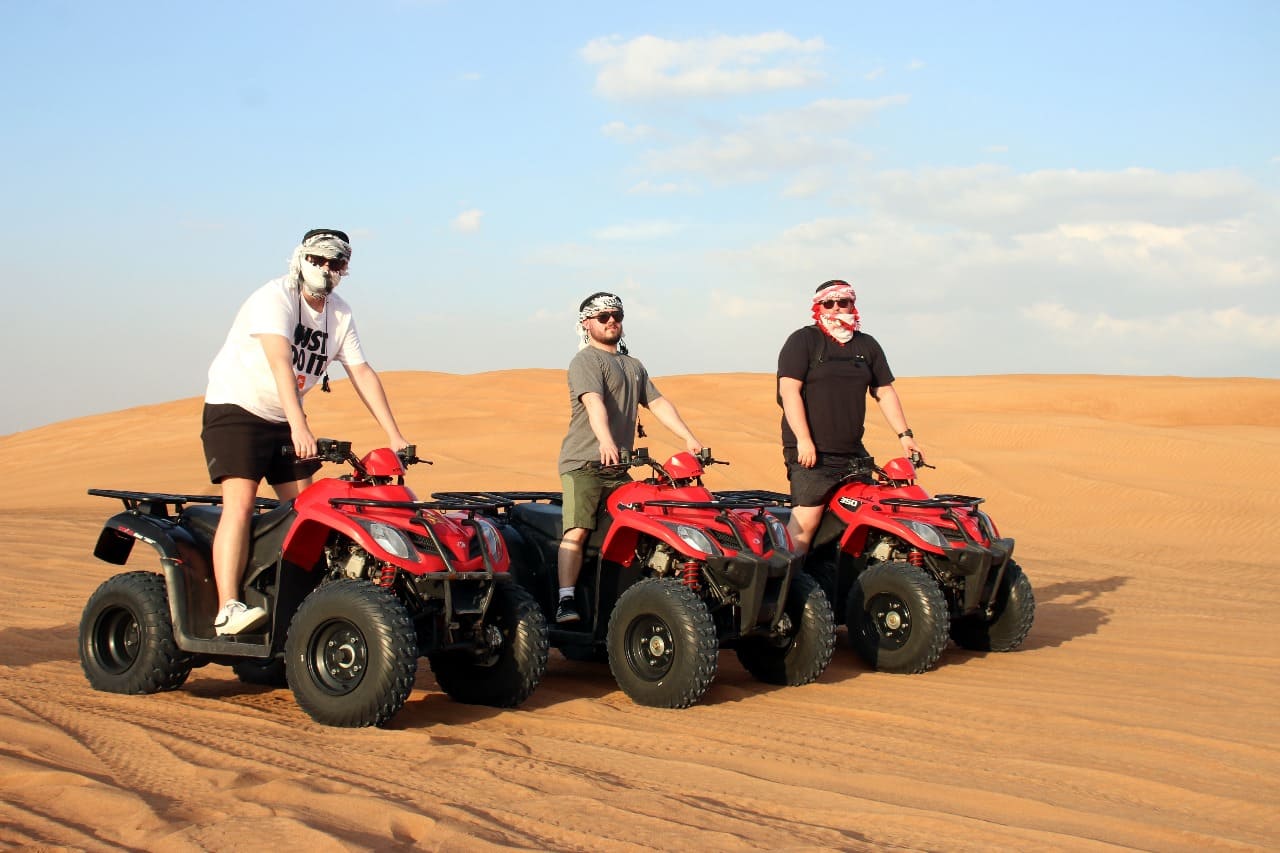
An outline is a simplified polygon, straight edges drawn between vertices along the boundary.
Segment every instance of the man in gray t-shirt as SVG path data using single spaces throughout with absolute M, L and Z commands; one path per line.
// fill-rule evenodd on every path
M 673 406 L 655 387 L 641 361 L 629 356 L 622 340 L 623 305 L 620 297 L 601 291 L 583 300 L 579 308 L 580 350 L 570 363 L 568 374 L 571 408 L 570 426 L 561 447 L 558 464 L 563 490 L 563 537 L 558 550 L 559 602 L 555 619 L 560 624 L 579 621 L 574 592 L 581 569 L 585 544 L 595 526 L 601 500 L 619 486 L 631 480 L 625 469 L 601 471 L 601 466 L 618 465 L 621 450 L 630 451 L 637 426 L 639 405 L 647 407 L 664 425 L 683 440 L 688 451 L 696 454 L 702 447 Z

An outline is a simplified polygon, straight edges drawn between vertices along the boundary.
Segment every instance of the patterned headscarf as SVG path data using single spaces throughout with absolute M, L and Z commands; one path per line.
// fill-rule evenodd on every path
M 819 286 L 812 299 L 812 315 L 818 327 L 824 334 L 842 344 L 847 343 L 860 328 L 860 319 L 856 306 L 856 294 L 851 286 L 843 280 L 830 280 Z M 850 299 L 851 304 L 848 313 L 842 312 L 835 315 L 823 315 L 821 303 L 827 300 L 843 299 Z
M 606 292 L 598 292 L 584 299 L 580 306 L 575 331 L 579 340 L 579 351 L 589 345 L 589 334 L 585 325 L 586 321 L 604 311 L 624 311 L 621 298 L 614 294 Z M 624 355 L 628 354 L 628 350 L 621 337 L 618 344 L 619 352 Z
M 289 281 L 299 288 L 303 286 L 302 264 L 306 255 L 314 255 L 327 258 L 339 258 L 349 261 L 352 255 L 352 250 L 349 238 L 345 232 L 333 229 L 316 229 L 307 232 L 292 254 L 289 267 Z M 350 270 L 345 269 L 338 274 L 345 277 Z

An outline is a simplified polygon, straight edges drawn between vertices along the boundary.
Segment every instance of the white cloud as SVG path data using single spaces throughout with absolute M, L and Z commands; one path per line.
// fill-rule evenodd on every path
M 709 302 L 715 306 L 718 314 L 736 321 L 748 318 L 766 318 L 783 317 L 796 312 L 797 301 L 778 298 L 776 293 L 771 296 L 763 296 L 758 293 L 743 293 L 739 291 L 729 291 L 718 289 L 712 289 Z
M 881 77 L 886 73 L 886 68 L 882 67 L 877 67 L 867 72 L 863 75 L 863 79 L 869 81 L 873 81 Z
M 474 233 L 480 230 L 483 211 L 476 209 L 469 209 L 458 215 L 453 222 L 453 228 L 457 231 L 464 233 Z
M 922 60 L 914 59 L 907 64 L 906 69 L 909 71 L 916 71 L 925 67 L 926 63 Z
M 482 79 L 482 75 L 478 72 L 471 71 L 473 72 L 464 72 L 458 75 L 458 80 L 466 82 L 474 82 Z
M 645 124 L 628 125 L 621 121 L 612 121 L 601 127 L 601 131 L 604 136 L 626 143 L 635 142 L 653 136 L 653 128 Z
M 595 88 L 603 97 L 621 99 L 678 96 L 712 96 L 789 89 L 810 85 L 824 78 L 824 74 L 812 65 L 816 56 L 826 49 L 821 38 L 802 40 L 783 31 L 744 36 L 721 36 L 677 41 L 646 35 L 624 41 L 619 35 L 593 39 L 579 53 L 588 64 L 599 66 Z
M 1144 347 L 1154 342 L 1175 341 L 1184 346 L 1196 344 L 1217 344 L 1280 350 L 1280 314 L 1256 314 L 1240 306 L 1218 309 L 1199 309 L 1125 317 L 1120 317 L 1105 311 L 1086 313 L 1073 311 L 1058 303 L 1038 303 L 1022 309 L 1021 314 L 1032 323 L 1055 333 L 1068 333 L 1082 342 L 1110 346 Z
M 669 195 L 696 192 L 696 188 L 691 185 L 672 182 L 655 183 L 646 179 L 634 185 L 627 190 L 628 194 L 645 195 Z
M 645 222 L 622 224 L 610 226 L 596 230 L 592 235 L 597 239 L 607 241 L 635 241 L 656 239 L 670 235 L 679 231 L 684 227 L 680 224 L 662 221 Z
M 1066 223 L 1142 221 L 1170 225 L 1225 219 L 1264 203 L 1262 193 L 1240 173 L 1225 171 L 1165 173 L 1147 169 L 1112 171 L 1045 170 L 1018 174 L 1005 167 L 985 165 L 973 167 L 883 172 L 867 185 L 874 206 L 896 216 L 1006 233 L 1037 232 Z
M 745 118 L 736 127 L 717 136 L 704 136 L 680 145 L 646 151 L 644 164 L 656 173 L 685 172 L 701 174 L 725 183 L 761 180 L 777 173 L 799 170 L 812 170 L 824 164 L 846 164 L 868 158 L 846 136 L 850 129 L 868 120 L 884 110 L 907 102 L 907 95 L 894 95 L 876 99 L 823 99 L 793 110 L 781 111 Z

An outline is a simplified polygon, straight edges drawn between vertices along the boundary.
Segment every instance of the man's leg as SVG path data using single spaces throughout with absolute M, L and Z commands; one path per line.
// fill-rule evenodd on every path
M 238 600 L 240 595 L 240 582 L 247 559 L 250 520 L 259 482 L 245 478 L 225 478 L 221 484 L 223 502 L 221 516 L 215 533 L 213 549 L 214 574 L 220 605 L 234 599 Z
M 559 602 L 556 615 L 557 623 L 578 621 L 580 617 L 575 605 L 574 592 L 581 570 L 584 558 L 584 548 L 591 531 L 585 528 L 578 527 L 566 530 L 558 548 L 557 563 L 559 590 Z
M 280 501 L 286 501 L 296 498 L 301 491 L 310 486 L 312 482 L 312 478 L 306 478 L 300 480 L 276 484 L 272 485 Z
M 223 507 L 213 544 L 214 573 L 220 606 L 214 620 L 215 633 L 219 635 L 234 635 L 255 627 L 267 617 L 267 611 L 260 607 L 248 607 L 240 600 L 240 586 L 248 554 L 250 525 L 259 482 L 253 479 L 229 477 L 222 480 Z
M 791 512 L 790 519 L 787 526 L 797 553 L 803 555 L 809 551 L 812 541 L 823 516 L 825 505 L 815 506 L 793 506 Z

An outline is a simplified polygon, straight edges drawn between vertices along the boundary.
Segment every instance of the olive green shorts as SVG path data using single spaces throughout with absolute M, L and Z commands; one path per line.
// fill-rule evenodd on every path
M 602 500 L 619 487 L 633 481 L 630 475 L 624 471 L 603 473 L 595 467 L 584 467 L 560 475 L 563 493 L 563 520 L 562 529 L 566 531 L 576 528 L 595 530 L 597 526 L 597 515 Z

